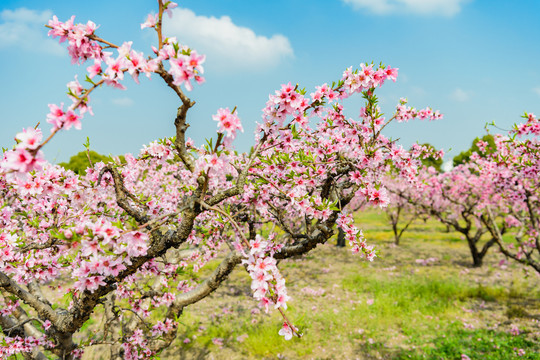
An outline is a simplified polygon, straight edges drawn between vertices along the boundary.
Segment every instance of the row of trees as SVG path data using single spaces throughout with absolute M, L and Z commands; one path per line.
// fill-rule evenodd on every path
M 453 159 L 455 165 L 450 171 L 443 173 L 438 171 L 433 167 L 423 167 L 414 187 L 390 176 L 386 182 L 393 200 L 386 211 L 394 230 L 396 245 L 411 222 L 418 218 L 433 217 L 448 227 L 462 234 L 466 240 L 471 253 L 473 266 L 481 266 L 484 258 L 491 247 L 495 245 L 506 256 L 540 272 L 540 231 L 538 218 L 539 214 L 540 185 L 538 174 L 540 166 L 539 143 L 538 139 L 540 123 L 534 114 L 524 114 L 525 121 L 517 125 L 506 134 L 488 135 L 474 141 L 470 150 L 462 153 Z

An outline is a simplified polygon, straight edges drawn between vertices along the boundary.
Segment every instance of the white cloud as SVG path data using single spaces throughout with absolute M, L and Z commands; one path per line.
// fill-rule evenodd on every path
M 58 42 L 47 37 L 47 30 L 44 26 L 52 16 L 52 11 L 46 10 L 41 12 L 24 8 L 20 8 L 13 10 L 3 10 L 0 14 L 0 49 L 12 47 L 35 53 L 43 53 L 55 55 L 64 55 L 65 51 Z
M 460 102 L 465 102 L 469 100 L 472 95 L 471 93 L 464 90 L 460 88 L 456 88 L 451 94 L 450 97 L 454 100 Z
M 187 45 L 207 55 L 207 63 L 227 69 L 261 69 L 275 66 L 283 60 L 294 56 L 290 42 L 284 35 L 276 34 L 269 38 L 257 34 L 249 28 L 239 26 L 233 23 L 230 17 L 224 16 L 219 18 L 213 17 L 199 16 L 189 9 L 175 8 L 173 18 L 165 20 L 164 28 L 166 36 L 176 36 L 179 42 Z
M 535 92 L 539 97 L 540 95 L 540 87 L 536 87 L 532 89 L 534 93 Z
M 127 97 L 123 97 L 121 98 L 115 98 L 111 100 L 112 103 L 118 106 L 127 107 L 131 106 L 135 103 L 134 102 L 131 98 Z
M 379 15 L 409 13 L 421 15 L 440 15 L 449 17 L 455 15 L 461 11 L 462 5 L 472 0 L 342 0 L 346 3 L 352 5 L 356 10 L 365 9 Z

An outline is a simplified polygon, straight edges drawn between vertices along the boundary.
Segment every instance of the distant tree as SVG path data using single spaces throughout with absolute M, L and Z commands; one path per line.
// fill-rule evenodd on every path
M 58 164 L 66 169 L 71 170 L 80 175 L 85 175 L 87 168 L 91 167 L 98 162 L 108 163 L 113 161 L 113 157 L 100 154 L 94 151 L 90 151 L 87 153 L 86 151 L 82 151 L 71 157 L 68 163 L 63 162 Z M 121 156 L 119 161 L 123 162 L 123 156 Z
M 387 176 L 382 180 L 387 188 L 390 202 L 384 209 L 387 218 L 392 228 L 394 235 L 394 244 L 398 245 L 403 234 L 415 220 L 421 218 L 425 220 L 428 218 L 422 208 L 417 206 L 418 201 L 418 197 L 424 194 L 418 191 L 417 187 L 406 181 L 403 181 L 395 176 Z M 436 169 L 436 167 L 431 165 Z
M 482 267 L 483 260 L 488 251 L 497 241 L 494 235 L 489 236 L 489 229 L 487 223 L 489 219 L 482 209 L 486 206 L 495 206 L 498 198 L 492 179 L 481 172 L 477 161 L 484 160 L 477 154 L 472 154 L 470 162 L 455 167 L 449 172 L 436 174 L 433 169 L 423 169 L 424 173 L 420 175 L 418 188 L 415 192 L 401 194 L 417 206 L 417 211 L 422 215 L 430 216 L 445 225 L 462 234 L 470 249 L 474 267 Z M 493 217 L 495 221 L 502 223 L 501 215 Z M 501 235 L 506 232 L 507 227 L 500 228 Z
M 522 117 L 527 120 L 515 125 L 508 135 L 496 138 L 497 150 L 487 158 L 481 168 L 482 174 L 490 178 L 498 197 L 498 202 L 484 206 L 484 214 L 488 214 L 483 219 L 490 233 L 494 237 L 501 252 L 508 258 L 530 267 L 540 273 L 540 120 L 534 114 L 526 114 Z M 503 238 L 505 227 L 511 228 L 512 232 L 508 236 Z M 496 220 L 497 215 L 505 221 Z
M 481 139 L 477 137 L 473 141 L 470 149 L 462 152 L 453 158 L 453 167 L 469 162 L 471 157 L 472 153 L 476 153 L 480 155 L 480 157 L 485 157 L 489 154 L 491 154 L 495 151 L 496 147 L 493 136 L 489 134 L 482 137 Z M 485 147 L 485 151 L 479 147 Z

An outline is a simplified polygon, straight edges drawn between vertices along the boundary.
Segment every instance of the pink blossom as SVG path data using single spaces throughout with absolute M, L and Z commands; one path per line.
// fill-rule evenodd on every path
M 78 101 L 78 96 L 79 98 L 82 94 L 84 89 L 77 79 L 77 75 L 76 75 L 74 80 L 68 83 L 67 86 L 70 92 L 70 96 L 71 96 L 74 102 Z
M 199 55 L 196 50 L 192 50 L 187 61 L 190 67 L 195 70 L 202 74 L 203 72 L 204 74 L 204 69 L 201 64 L 205 62 L 205 55 Z
M 250 252 L 251 254 L 255 254 L 264 251 L 268 245 L 269 244 L 265 241 L 263 239 L 259 234 L 257 234 L 255 240 L 250 240 L 250 248 L 251 246 Z
M 277 309 L 281 307 L 282 308 L 285 310 L 287 309 L 287 301 L 291 299 L 290 298 L 286 293 L 282 293 L 277 296 L 275 307 Z
M 172 17 L 172 11 L 170 11 L 178 6 L 178 4 L 169 0 L 161 0 L 161 1 L 164 6 L 164 11 L 169 15 L 167 16 Z
M 40 150 L 35 156 L 25 149 L 23 148 L 16 148 L 16 149 L 8 151 L 4 153 L 4 158 L 2 162 L 2 167 L 13 170 L 21 172 L 29 172 L 29 171 L 41 169 L 45 161 L 43 157 L 43 154 Z
M 31 150 L 35 149 L 39 146 L 42 139 L 42 133 L 40 129 L 28 128 L 23 130 L 20 134 L 19 132 L 15 137 L 20 142 L 17 146 L 18 148 L 22 148 Z
M 278 333 L 280 336 L 284 336 L 284 339 L 287 340 L 291 340 L 293 335 L 293 332 L 291 328 L 288 324 L 287 322 L 283 322 L 282 328 L 280 329 Z
M 79 130 L 80 130 L 82 126 L 80 121 L 81 117 L 81 116 L 76 114 L 73 110 L 68 110 L 64 117 L 63 125 L 66 130 L 69 130 L 72 126 Z
M 155 27 L 156 24 L 158 19 L 158 14 L 148 14 L 145 22 L 141 24 L 141 29 L 147 28 L 151 28 Z
M 131 257 L 143 256 L 146 255 L 148 248 L 148 235 L 138 231 L 131 233 L 126 237 L 126 245 L 123 250 Z
M 88 75 L 90 79 L 91 79 L 102 72 L 101 64 L 101 60 L 99 59 L 95 59 L 94 62 L 94 64 L 88 67 L 87 68 Z
M 92 277 L 88 277 L 81 279 L 77 280 L 74 284 L 74 287 L 80 291 L 82 291 L 86 290 L 92 293 L 100 287 L 106 285 L 104 281 L 105 277 L 101 276 L 90 276 Z
M 398 75 L 398 68 L 392 68 L 389 66 L 387 66 L 385 70 L 387 77 L 387 78 L 393 80 L 395 83 Z
M 241 124 L 240 120 L 236 114 L 236 113 L 232 114 L 228 108 L 219 108 L 217 114 L 212 116 L 213 120 L 218 121 L 218 132 L 222 133 L 226 132 L 228 137 L 235 138 L 236 136 L 236 131 L 239 130 L 243 133 L 243 128 Z
M 64 116 L 65 114 L 62 108 L 63 108 L 63 103 L 59 106 L 58 106 L 54 104 L 49 104 L 50 112 L 47 116 L 47 122 L 51 123 L 52 124 L 54 128 L 60 128 L 63 126 L 64 120 Z

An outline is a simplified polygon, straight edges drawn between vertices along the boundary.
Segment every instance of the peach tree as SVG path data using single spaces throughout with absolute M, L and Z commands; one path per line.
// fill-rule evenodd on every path
M 481 150 L 488 155 L 486 160 L 480 162 L 482 175 L 491 179 L 497 194 L 497 203 L 486 206 L 484 222 L 495 240 L 500 250 L 506 257 L 532 268 L 540 275 L 540 143 L 539 139 L 540 131 L 540 121 L 533 113 L 525 113 L 523 122 L 517 124 L 505 135 L 495 136 L 494 148 L 487 152 L 488 146 L 487 142 L 480 142 Z M 507 237 L 503 238 L 505 228 L 513 231 Z
M 278 260 L 305 254 L 333 236 L 336 223 L 344 231 L 352 251 L 372 261 L 378 252 L 366 242 L 347 210 L 348 204 L 359 199 L 384 206 L 389 199 L 379 177 L 392 165 L 402 178 L 414 179 L 419 164 L 418 155 L 404 150 L 380 132 L 391 121 L 406 121 L 413 118 L 436 119 L 442 116 L 428 108 L 416 111 L 401 100 L 392 116 L 384 118 L 374 91 L 389 79 L 396 81 L 398 69 L 383 65 L 361 64 L 359 70 L 347 69 L 338 82 L 318 86 L 309 94 L 297 85 L 286 84 L 270 96 L 263 110 L 250 153 L 237 153 L 232 144 L 242 126 L 237 108 L 216 110 L 217 135 L 199 147 L 188 137 L 189 111 L 196 103 L 186 95 L 195 84 L 202 83 L 205 57 L 176 39 L 162 36 L 163 15 L 176 6 L 173 2 L 160 0 L 158 14 L 150 14 L 142 27 L 156 30 L 157 44 L 148 56 L 133 49 L 131 41 L 118 45 L 97 36 L 95 23 L 75 24 L 74 17 L 62 23 L 55 17 L 48 22 L 49 34 L 66 43 L 73 63 L 87 64 L 86 86 L 75 79 L 68 83 L 69 106 L 50 104 L 47 119 L 52 128 L 47 137 L 38 126 L 25 128 L 15 136 L 16 144 L 3 153 L 0 170 L 0 356 L 4 358 L 19 354 L 28 359 L 78 359 L 89 345 L 107 345 L 113 359 L 147 359 L 155 357 L 175 339 L 179 320 L 185 308 L 200 301 L 216 290 L 239 264 L 250 274 L 253 298 L 264 311 L 278 311 L 284 319 L 279 334 L 288 339 L 302 334 L 286 314 L 288 296 L 285 279 L 278 269 Z M 146 144 L 137 156 L 125 154 L 125 162 L 93 163 L 83 176 L 46 162 L 41 150 L 58 132 L 81 127 L 83 117 L 91 112 L 90 94 L 104 85 L 125 90 L 124 78 L 130 76 L 138 82 L 139 75 L 158 77 L 177 95 L 179 105 L 173 115 L 175 135 Z M 353 95 L 366 99 L 358 119 L 345 116 L 343 100 Z M 220 263 L 204 280 L 192 275 L 214 258 Z M 80 337 L 81 327 L 96 317 L 98 326 Z

